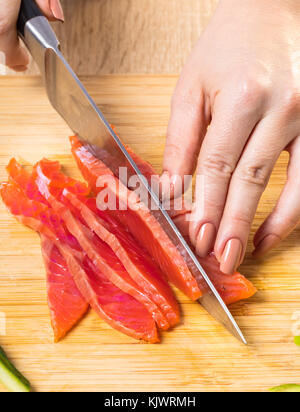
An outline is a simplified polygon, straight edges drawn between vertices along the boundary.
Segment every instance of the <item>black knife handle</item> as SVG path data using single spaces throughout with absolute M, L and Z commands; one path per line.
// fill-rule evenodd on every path
M 19 15 L 17 23 L 17 28 L 19 33 L 23 38 L 24 36 L 25 26 L 27 22 L 33 18 L 41 16 L 43 16 L 43 14 L 38 6 L 34 0 L 21 0 L 21 3 Z

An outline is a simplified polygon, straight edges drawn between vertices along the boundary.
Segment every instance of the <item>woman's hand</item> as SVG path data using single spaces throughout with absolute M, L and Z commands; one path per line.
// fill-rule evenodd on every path
M 300 218 L 300 0 L 222 0 L 210 24 L 201 37 L 184 68 L 173 97 L 164 161 L 163 187 L 169 174 L 176 186 L 176 176 L 190 175 L 197 170 L 196 199 L 190 230 L 191 240 L 200 256 L 206 256 L 213 248 L 224 272 L 233 273 L 243 259 L 251 225 L 261 196 L 266 186 L 276 161 L 283 150 L 288 150 L 290 157 L 287 182 L 274 210 L 259 229 L 254 238 L 255 256 L 259 256 L 268 251 L 295 228 Z
M 20 0 L 0 0 L 0 52 L 4 53 L 7 66 L 16 71 L 22 71 L 26 70 L 29 61 L 27 53 L 20 44 L 16 29 L 16 24 L 20 7 Z M 59 0 L 36 0 L 36 2 L 45 15 L 47 17 L 51 20 L 63 20 L 64 18 L 63 12 Z

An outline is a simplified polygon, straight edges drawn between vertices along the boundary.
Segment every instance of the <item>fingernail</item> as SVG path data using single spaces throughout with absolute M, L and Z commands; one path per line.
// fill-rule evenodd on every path
M 24 65 L 17 65 L 10 68 L 16 72 L 22 72 L 27 70 L 28 68 L 28 66 Z
M 211 223 L 207 223 L 202 225 L 198 234 L 196 245 L 196 251 L 199 256 L 203 258 L 207 256 L 213 249 L 215 239 L 216 235 L 216 231 L 215 226 Z
M 279 236 L 273 234 L 269 234 L 264 237 L 258 244 L 255 249 L 252 253 L 253 257 L 257 258 L 261 257 L 268 252 L 275 246 L 280 243 L 281 240 Z
M 54 17 L 59 20 L 63 22 L 64 22 L 64 15 L 63 10 L 59 1 L 57 0 L 50 0 L 50 8 L 52 12 Z
M 222 255 L 220 265 L 220 269 L 223 273 L 228 274 L 233 274 L 236 270 L 240 262 L 242 251 L 242 244 L 240 240 L 238 239 L 232 239 L 227 242 L 224 251 Z

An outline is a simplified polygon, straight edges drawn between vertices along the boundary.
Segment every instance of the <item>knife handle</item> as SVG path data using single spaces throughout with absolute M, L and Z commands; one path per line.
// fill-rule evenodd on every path
M 49 22 L 37 5 L 34 0 L 21 0 L 21 3 L 17 26 L 18 33 L 24 42 L 38 66 L 43 77 L 45 74 L 45 64 L 46 56 L 50 48 L 56 53 L 60 53 L 60 44 Z
M 22 0 L 21 2 L 19 15 L 17 23 L 17 29 L 21 37 L 24 37 L 25 33 L 25 26 L 27 22 L 33 18 L 43 16 L 43 14 L 34 0 Z

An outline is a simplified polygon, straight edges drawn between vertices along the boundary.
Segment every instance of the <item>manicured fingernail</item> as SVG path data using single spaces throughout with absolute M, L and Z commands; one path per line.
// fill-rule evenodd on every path
M 211 223 L 206 223 L 202 225 L 198 234 L 196 245 L 196 251 L 199 256 L 203 258 L 207 256 L 213 249 L 215 239 L 216 235 L 216 231 L 215 226 Z
M 11 69 L 17 72 L 22 72 L 27 70 L 29 68 L 25 65 L 18 65 L 11 67 Z
M 270 235 L 267 235 L 257 244 L 255 249 L 252 253 L 253 257 L 258 258 L 262 256 L 268 252 L 274 247 L 278 244 L 279 244 L 281 240 L 279 236 L 272 234 L 268 234 Z
M 228 274 L 233 274 L 236 270 L 240 262 L 242 251 L 242 244 L 240 240 L 238 239 L 232 239 L 227 242 L 224 251 L 222 255 L 220 265 L 220 269 L 223 273 Z
M 59 20 L 63 22 L 64 22 L 64 15 L 63 10 L 59 1 L 57 0 L 50 0 L 50 8 L 52 12 L 54 17 Z

